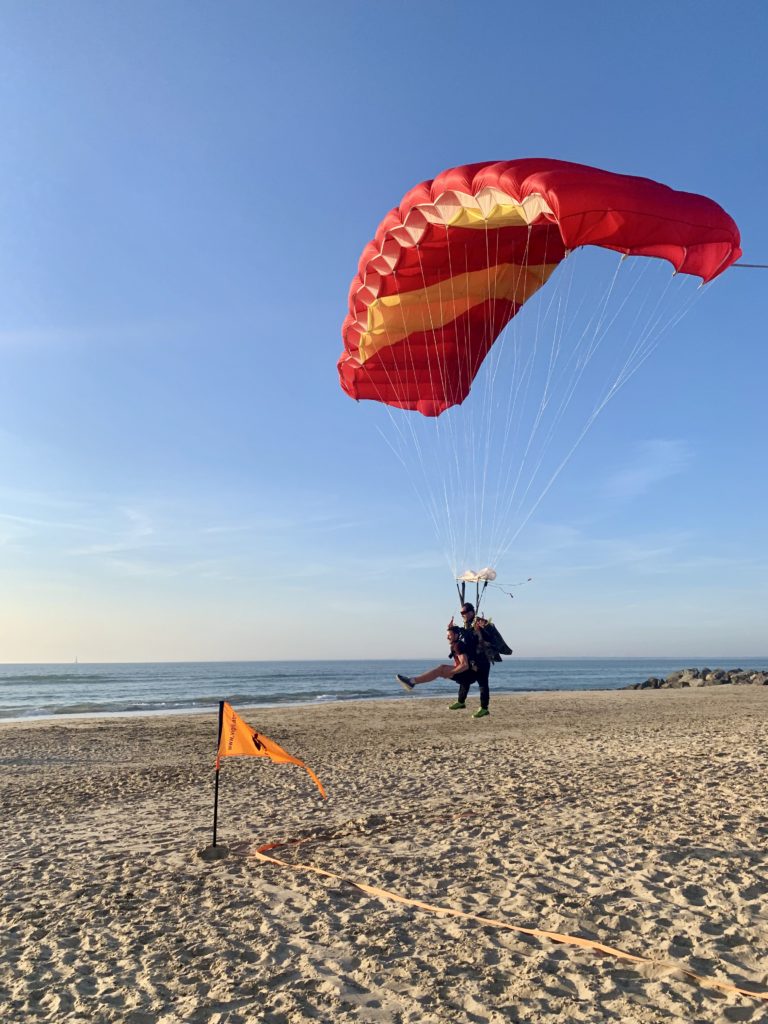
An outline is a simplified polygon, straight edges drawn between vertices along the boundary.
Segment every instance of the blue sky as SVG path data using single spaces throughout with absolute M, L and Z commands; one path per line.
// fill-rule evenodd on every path
M 768 220 L 765 203 L 768 6 L 705 3 L 583 4 L 443 3 L 70 2 L 59 4 L 0 2 L 0 281 L 0 662 L 442 656 L 444 622 L 455 609 L 455 590 L 431 524 L 365 410 L 342 394 L 335 375 L 347 293 L 360 251 L 387 210 L 414 184 L 458 163 L 542 155 L 644 175 L 717 199 L 741 226 L 745 261 L 768 263 Z M 597 422 L 498 568 L 503 581 L 535 580 L 510 598 L 496 593 L 487 606 L 520 656 L 761 656 L 767 653 L 766 423 L 768 271 L 733 269 L 711 286 Z

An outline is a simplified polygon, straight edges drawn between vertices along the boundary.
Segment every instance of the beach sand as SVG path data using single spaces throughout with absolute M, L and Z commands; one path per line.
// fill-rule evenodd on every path
M 207 864 L 197 853 L 211 841 L 216 715 L 10 723 L 2 726 L 3 887 L 0 1019 L 9 1022 L 119 1022 L 123 1024 L 289 1024 L 351 1021 L 438 1024 L 529 1022 L 727 1022 L 768 1020 L 768 1002 L 718 990 L 682 974 L 681 968 L 754 990 L 768 991 L 768 686 L 642 692 L 539 693 L 494 697 L 488 720 L 445 709 L 449 699 L 409 698 L 297 708 L 239 709 L 245 720 L 313 767 L 329 792 L 325 803 L 303 769 L 251 757 L 222 761 L 218 841 L 230 849 L 227 859 Z M 253 855 L 259 844 L 302 837 L 312 840 L 273 851 L 283 861 L 307 864 L 417 900 L 521 925 L 587 937 L 651 960 L 637 963 L 374 897 L 343 881 L 260 861 Z

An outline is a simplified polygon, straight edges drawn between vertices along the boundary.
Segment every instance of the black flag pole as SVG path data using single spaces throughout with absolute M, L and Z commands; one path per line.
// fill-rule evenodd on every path
M 217 860 L 225 857 L 228 851 L 226 847 L 217 845 L 218 804 L 220 763 L 219 750 L 223 728 L 224 701 L 220 701 L 219 707 L 218 730 L 216 752 L 215 777 L 214 800 L 213 827 L 213 836 L 212 845 L 199 852 L 199 856 L 205 860 Z
M 217 845 L 218 796 L 219 788 L 220 761 L 218 752 L 221 740 L 223 725 L 224 703 L 222 700 L 219 704 L 218 732 L 217 739 L 217 751 L 215 771 L 214 811 L 213 818 L 213 838 L 212 845 L 215 849 Z

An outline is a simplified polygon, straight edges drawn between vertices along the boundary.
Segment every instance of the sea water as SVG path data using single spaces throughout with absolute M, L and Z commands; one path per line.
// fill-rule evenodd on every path
M 0 719 L 25 719 L 66 715 L 151 714 L 213 710 L 222 699 L 236 706 L 317 704 L 337 701 L 380 699 L 414 699 L 394 681 L 396 672 L 415 674 L 434 664 L 428 661 L 341 661 L 204 662 L 97 664 L 38 664 L 0 665 Z M 728 657 L 714 658 L 699 657 L 642 659 L 529 659 L 507 658 L 491 669 L 491 694 L 533 691 L 567 691 L 619 689 L 654 676 L 663 677 L 682 667 L 768 669 L 768 659 Z M 418 687 L 418 695 L 454 697 L 455 684 L 444 680 Z

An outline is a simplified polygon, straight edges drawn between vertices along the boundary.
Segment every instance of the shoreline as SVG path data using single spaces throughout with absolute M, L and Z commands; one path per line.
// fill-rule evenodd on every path
M 0 727 L 17 725 L 52 724 L 59 722 L 118 721 L 123 719 L 164 718 L 180 717 L 185 718 L 218 714 L 218 702 L 204 708 L 184 708 L 149 711 L 94 712 L 68 713 L 9 718 L 0 718 Z M 444 698 L 432 694 L 419 697 L 395 692 L 391 697 L 361 697 L 322 699 L 311 701 L 281 702 L 253 704 L 236 702 L 234 706 L 238 712 L 282 709 L 296 710 L 343 706 L 358 704 L 384 704 L 408 702 L 414 699 L 443 703 L 445 699 L 451 699 L 447 691 Z M 514 693 L 506 692 L 491 693 L 497 699 L 534 694 L 568 694 L 621 692 L 622 687 L 617 689 L 601 688 L 585 688 L 577 690 L 549 690 L 522 689 Z
M 765 737 L 768 733 L 768 687 L 741 686 L 654 691 L 604 690 L 492 694 L 490 718 L 473 721 L 474 692 L 466 712 L 448 712 L 445 697 L 345 701 L 319 705 L 237 708 L 245 720 L 313 768 L 329 793 L 324 802 L 303 769 L 258 758 L 224 759 L 221 771 L 219 842 L 230 849 L 227 859 L 208 865 L 197 854 L 211 842 L 216 712 L 53 721 L 17 720 L 0 725 L 3 747 L 0 797 L 9 828 L 0 860 L 8 885 L 1 918 L 6 941 L 0 955 L 0 1010 L 4 1019 L 71 1024 L 313 1024 L 317 1021 L 426 1024 L 498 1024 L 519 1019 L 586 1024 L 607 1018 L 642 1024 L 763 1019 L 766 1002 L 692 983 L 680 977 L 681 968 L 757 991 L 768 989 L 765 908 L 768 885 Z M 413 899 L 517 925 L 586 936 L 652 960 L 639 965 L 374 898 L 341 881 L 297 869 L 303 863 Z M 262 864 L 253 856 L 261 843 L 298 840 L 275 853 L 284 864 Z
M 492 689 L 492 696 L 502 697 L 538 693 L 578 694 L 583 693 L 610 693 L 630 690 L 641 691 L 652 689 L 682 689 L 715 686 L 719 687 L 768 685 L 764 683 L 735 682 L 732 678 L 716 683 L 694 682 L 701 669 L 680 669 L 665 677 L 652 677 L 642 681 L 604 686 L 582 686 L 571 688 L 517 687 L 513 689 Z M 51 722 L 103 719 L 185 716 L 215 713 L 218 707 L 218 701 L 206 706 L 144 709 L 73 711 L 0 717 L 0 727 L 14 723 Z M 394 691 L 391 696 L 316 696 L 308 700 L 268 701 L 253 704 L 237 700 L 233 706 L 240 708 L 306 708 L 409 699 Z M 738 672 L 744 676 L 751 673 L 765 677 L 768 673 L 766 669 L 751 668 L 746 670 L 703 670 L 712 674 L 730 675 Z M 418 699 L 441 699 L 432 688 Z M 691 682 L 670 683 L 674 678 L 691 676 Z
M 433 657 L 423 655 L 392 658 L 327 658 L 305 659 L 286 658 L 278 659 L 225 659 L 183 660 L 166 659 L 147 661 L 52 661 L 0 662 L 0 669 L 34 667 L 64 667 L 73 668 L 105 666 L 118 667 L 122 666 L 175 665 L 187 666 L 194 665 L 232 665 L 255 664 L 259 665 L 282 664 L 325 664 L 367 662 L 385 664 L 395 661 L 399 663 L 419 662 L 432 663 Z M 667 655 L 518 655 L 520 660 L 537 662 L 564 661 L 628 662 L 672 661 L 687 665 L 693 662 L 710 663 L 735 663 L 739 661 L 768 661 L 768 652 L 755 655 L 743 654 L 736 657 L 718 655 L 709 657 L 699 654 L 691 656 Z
M 108 721 L 125 719 L 186 717 L 218 714 L 218 702 L 205 707 L 110 712 L 106 711 L 82 712 L 11 717 L 0 717 L 0 728 L 7 725 L 101 720 Z M 345 706 L 353 704 L 398 703 L 415 699 L 442 702 L 444 698 L 433 693 L 424 696 L 408 695 L 395 691 L 391 697 L 343 697 L 306 701 L 276 702 L 253 704 L 236 702 L 233 706 L 239 711 L 244 710 L 306 709 Z M 514 691 L 491 691 L 492 699 L 538 694 L 566 694 L 609 693 L 620 692 L 628 688 L 623 686 L 614 688 L 601 687 L 573 689 L 521 689 Z M 450 699 L 450 693 L 446 692 L 445 699 Z

